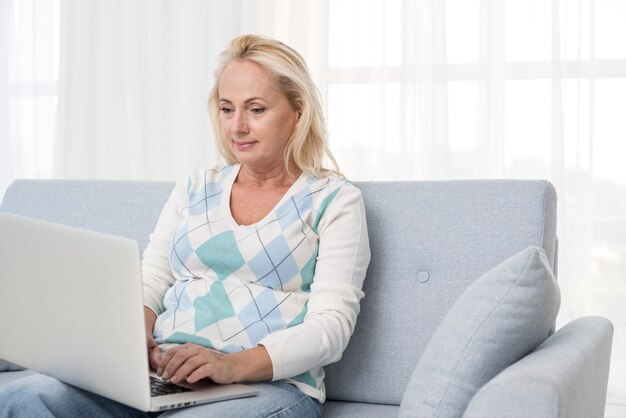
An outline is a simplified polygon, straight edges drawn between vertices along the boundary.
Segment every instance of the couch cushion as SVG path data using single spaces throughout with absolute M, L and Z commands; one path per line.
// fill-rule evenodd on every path
M 481 276 L 463 293 L 444 318 L 420 358 L 407 387 L 400 408 L 400 417 L 456 417 L 461 416 L 472 397 L 484 384 L 501 371 L 530 352 L 548 337 L 553 328 L 560 301 L 559 290 L 544 252 L 538 247 L 528 247 Z
M 399 405 L 405 388 L 420 355 L 446 313 L 468 285 L 490 268 L 529 245 L 543 246 L 550 261 L 554 263 L 556 247 L 556 192 L 550 183 L 539 180 L 453 180 L 455 181 L 359 182 L 354 184 L 362 190 L 366 209 L 372 257 L 364 285 L 365 293 L 355 331 L 341 361 L 325 367 L 327 399 Z M 12 184 L 5 194 L 0 210 L 134 238 L 143 249 L 174 183 L 118 181 L 21 180 Z
M 342 418 L 396 418 L 398 415 L 399 406 L 395 405 L 376 404 L 359 402 L 326 401 L 323 405 L 323 417 Z
M 554 261 L 556 237 L 556 194 L 551 184 L 545 181 L 505 180 L 468 180 L 462 181 L 404 182 L 374 182 L 354 183 L 362 190 L 366 209 L 372 257 L 364 283 L 364 297 L 354 333 L 340 361 L 325 367 L 327 399 L 399 405 L 405 388 L 418 359 L 446 313 L 468 286 L 485 272 L 530 245 L 544 247 L 549 261 Z
M 153 231 L 158 217 L 166 201 L 174 186 L 174 182 L 122 181 L 102 180 L 17 180 L 7 190 L 0 206 L 2 211 L 101 232 L 128 237 L 137 240 L 142 252 L 145 248 L 150 235 Z

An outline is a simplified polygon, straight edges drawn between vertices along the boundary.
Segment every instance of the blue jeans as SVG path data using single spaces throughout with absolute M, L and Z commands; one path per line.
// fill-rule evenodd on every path
M 0 388 L 0 417 L 87 417 L 91 418 L 98 417 L 173 417 L 177 418 L 202 416 L 207 417 L 321 417 L 323 407 L 318 401 L 307 396 L 294 386 L 284 382 L 268 382 L 252 383 L 259 391 L 258 396 L 237 399 L 167 411 L 159 415 L 142 412 L 108 399 L 74 387 L 42 374 L 36 374 L 19 380 Z

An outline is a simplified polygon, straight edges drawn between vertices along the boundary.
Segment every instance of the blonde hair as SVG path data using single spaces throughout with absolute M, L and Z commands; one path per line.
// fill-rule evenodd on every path
M 224 133 L 220 123 L 219 86 L 220 78 L 226 66 L 234 60 L 246 60 L 255 63 L 265 70 L 275 81 L 277 87 L 286 97 L 292 106 L 300 115 L 293 133 L 287 144 L 284 157 L 286 167 L 288 172 L 292 162 L 302 171 L 308 175 L 318 177 L 326 177 L 330 175 L 341 175 L 336 161 L 328 147 L 326 129 L 319 92 L 312 80 L 305 61 L 298 52 L 279 41 L 256 35 L 244 35 L 233 39 L 220 57 L 220 63 L 215 72 L 215 81 L 209 97 L 209 111 L 219 150 L 222 156 L 229 165 L 239 162 L 230 147 L 230 140 Z M 326 156 L 334 167 L 330 169 L 323 167 Z

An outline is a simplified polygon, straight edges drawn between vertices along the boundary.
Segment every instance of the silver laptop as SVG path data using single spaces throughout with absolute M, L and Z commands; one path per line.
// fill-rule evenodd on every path
M 151 396 L 150 375 L 145 337 L 139 246 L 133 240 L 4 213 L 0 213 L 0 357 L 51 376 L 70 384 L 144 411 L 156 411 L 255 395 L 256 388 L 240 384 L 220 385 L 209 382 L 188 385 L 179 393 Z M 158 391 L 170 393 L 170 388 Z

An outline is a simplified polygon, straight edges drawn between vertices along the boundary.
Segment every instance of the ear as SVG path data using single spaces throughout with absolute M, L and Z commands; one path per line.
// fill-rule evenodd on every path
M 295 114 L 294 127 L 297 127 L 301 119 L 302 113 L 300 112 L 296 112 Z

